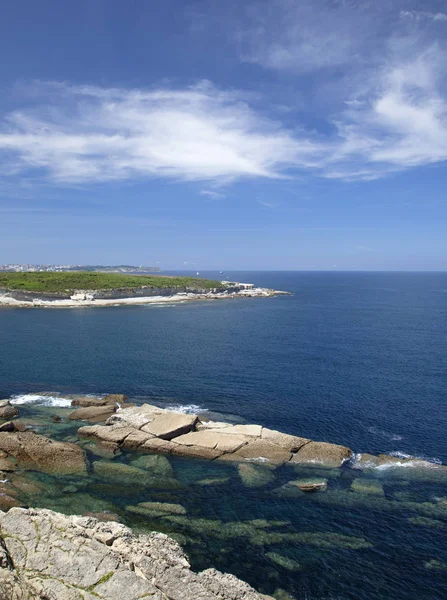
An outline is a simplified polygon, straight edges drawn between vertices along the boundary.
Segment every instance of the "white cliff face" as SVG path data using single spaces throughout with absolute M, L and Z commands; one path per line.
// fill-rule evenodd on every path
M 211 569 L 198 573 L 191 572 L 187 557 L 176 541 L 161 533 L 151 533 L 147 535 L 134 535 L 129 528 L 116 522 L 101 522 L 91 517 L 67 516 L 49 510 L 12 508 L 8 513 L 0 513 L 0 600 L 40 600 L 52 598 L 59 600 L 136 600 L 143 597 L 152 600 L 258 600 L 269 598 L 259 594 L 247 584 L 233 576 Z
M 70 297 L 71 300 L 76 301 L 89 301 L 94 300 L 95 296 L 96 295 L 92 292 L 77 291 L 71 296 Z
M 266 288 L 256 288 L 253 284 L 224 282 L 229 288 L 224 290 L 213 290 L 205 292 L 180 292 L 164 296 L 132 296 L 116 298 L 101 297 L 101 291 L 77 290 L 70 298 L 58 299 L 50 299 L 37 297 L 33 299 L 15 299 L 13 292 L 0 294 L 0 306 L 26 307 L 67 308 L 93 306 L 143 305 L 173 303 L 189 301 L 195 301 L 242 298 L 246 297 L 257 298 L 288 294 L 290 293 Z

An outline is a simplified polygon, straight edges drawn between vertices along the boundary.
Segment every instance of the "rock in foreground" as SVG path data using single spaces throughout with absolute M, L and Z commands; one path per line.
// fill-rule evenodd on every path
M 7 513 L 0 513 L 0 600 L 40 600 L 52 598 L 59 600 L 136 600 L 144 597 L 153 600 L 260 600 L 267 597 L 259 594 L 247 584 L 233 576 L 211 569 L 198 573 L 192 572 L 187 558 L 178 543 L 161 533 L 151 533 L 147 535 L 134 535 L 130 529 L 116 522 L 101 522 L 91 517 L 67 516 L 47 510 L 13 508 Z
M 352 456 L 352 451 L 348 448 L 332 444 L 312 441 L 308 439 L 283 433 L 253 424 L 247 425 L 208 421 L 201 416 L 180 414 L 151 405 L 145 404 L 139 407 L 120 408 L 102 425 L 81 427 L 78 431 L 80 437 L 95 439 L 113 449 L 121 448 L 135 451 L 207 459 L 269 463 L 278 465 L 289 462 L 319 464 L 326 466 L 339 467 Z

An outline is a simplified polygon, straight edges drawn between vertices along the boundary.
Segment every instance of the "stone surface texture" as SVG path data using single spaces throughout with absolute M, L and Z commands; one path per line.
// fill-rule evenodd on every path
M 167 454 L 213 460 L 217 459 L 244 462 L 255 462 L 279 465 L 290 461 L 298 464 L 314 463 L 330 467 L 339 467 L 352 456 L 352 451 L 347 447 L 321 442 L 314 442 L 306 438 L 290 435 L 254 424 L 233 424 L 208 420 L 200 416 L 178 413 L 147 404 L 140 407 L 121 407 L 102 425 L 85 426 L 78 430 L 79 437 L 93 439 L 101 443 L 114 444 L 119 448 L 146 453 Z
M 5 457 L 14 459 L 20 468 L 57 474 L 75 474 L 86 473 L 86 463 L 84 450 L 76 444 L 72 443 L 54 441 L 46 437 L 28 431 L 26 432 L 0 432 L 0 450 L 4 453 Z
M 130 529 L 116 522 L 101 522 L 91 517 L 67 516 L 49 510 L 12 508 L 8 513 L 0 513 L 0 600 L 123 600 L 136 600 L 144 597 L 153 600 L 261 600 L 262 596 L 247 584 L 234 576 L 211 569 L 198 573 L 191 571 L 188 558 L 177 543 L 161 532 L 135 536 Z

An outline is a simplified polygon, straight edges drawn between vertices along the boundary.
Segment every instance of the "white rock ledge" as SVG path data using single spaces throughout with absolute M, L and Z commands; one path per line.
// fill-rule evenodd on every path
M 134 535 L 128 527 L 113 521 L 104 523 L 92 517 L 68 516 L 48 510 L 13 508 L 6 513 L 0 512 L 0 600 L 41 600 L 45 599 L 70 600 L 135 600 L 143 598 L 154 600 L 273 600 L 268 596 L 261 595 L 246 583 L 234 576 L 210 569 L 197 573 L 191 571 L 188 558 L 179 545 L 165 534 L 152 532 L 146 535 Z
M 215 300 L 245 298 L 263 298 L 281 295 L 289 295 L 289 292 L 281 291 L 267 288 L 255 287 L 248 284 L 236 284 L 241 287 L 236 291 L 211 291 L 204 293 L 181 292 L 167 296 L 145 296 L 118 298 L 99 298 L 94 290 L 76 290 L 69 299 L 42 299 L 38 297 L 31 300 L 20 300 L 13 297 L 13 292 L 0 294 L 0 307 L 20 307 L 61 308 L 117 306 L 124 305 L 143 305 L 177 303 L 192 301 Z

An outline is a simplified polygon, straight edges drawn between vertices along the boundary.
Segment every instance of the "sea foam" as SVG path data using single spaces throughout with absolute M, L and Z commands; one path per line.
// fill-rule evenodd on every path
M 175 404 L 163 407 L 167 410 L 178 413 L 187 414 L 193 414 L 202 413 L 208 410 L 207 409 L 195 404 L 184 405 L 178 404 Z
M 41 406 L 66 407 L 71 407 L 71 399 L 58 396 L 45 395 L 33 394 L 25 394 L 21 395 L 15 395 L 10 398 L 10 403 L 14 405 L 18 405 L 31 404 Z

